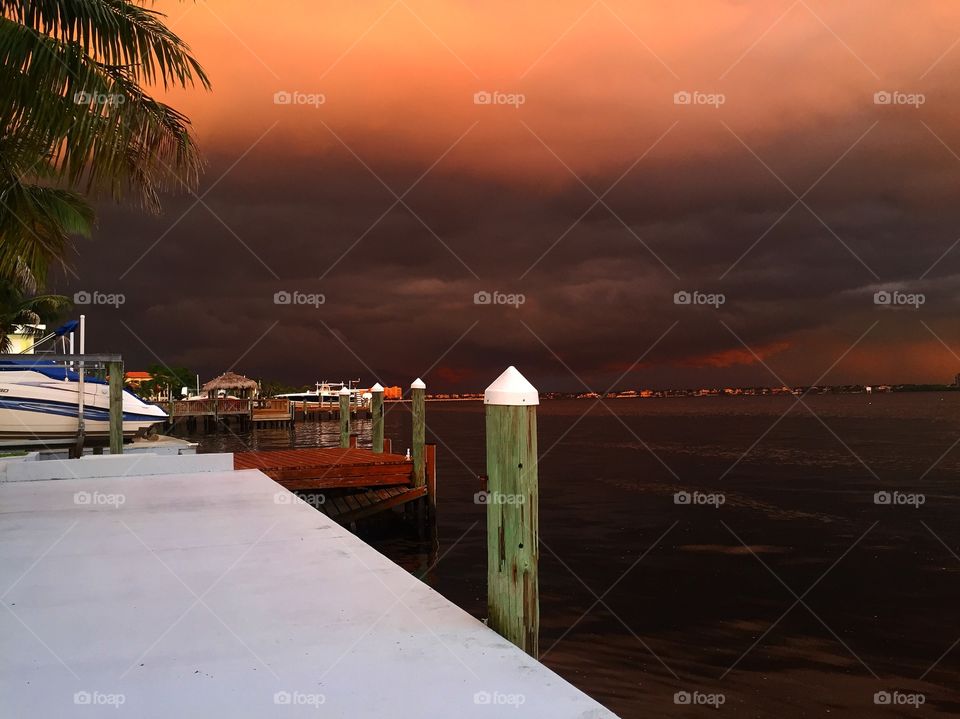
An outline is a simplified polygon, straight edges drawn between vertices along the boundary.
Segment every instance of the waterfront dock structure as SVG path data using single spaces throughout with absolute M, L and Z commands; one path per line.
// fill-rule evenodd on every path
M 222 462 L 221 455 L 151 458 L 153 476 L 140 476 L 124 454 L 124 476 L 110 476 L 112 457 L 68 461 L 84 465 L 89 478 L 0 482 L 0 563 L 5 611 L 0 613 L 0 711 L 5 716 L 68 717 L 116 716 L 347 717 L 394 717 L 398 718 L 531 716 L 608 719 L 612 713 L 329 519 L 256 470 L 180 469 L 185 461 Z
M 323 500 L 312 503 L 337 522 L 348 524 L 392 508 L 412 503 L 417 506 L 436 494 L 436 447 L 425 444 L 427 482 L 421 485 L 415 484 L 414 463 L 403 455 L 360 449 L 356 447 L 277 450 L 235 453 L 234 469 L 258 469 L 288 490 L 321 496 Z M 430 515 L 421 512 L 422 521 L 426 522 Z

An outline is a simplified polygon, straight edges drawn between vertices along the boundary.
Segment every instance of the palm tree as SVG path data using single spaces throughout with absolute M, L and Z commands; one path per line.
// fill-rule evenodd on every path
M 9 282 L 23 268 L 42 284 L 49 263 L 64 261 L 71 234 L 89 235 L 95 215 L 83 194 L 105 193 L 118 200 L 130 196 L 147 209 L 158 211 L 160 192 L 197 185 L 202 164 L 188 118 L 148 94 L 148 86 L 210 88 L 208 79 L 187 45 L 164 25 L 165 15 L 145 6 L 150 0 L 0 0 L 0 275 L 0 281 Z

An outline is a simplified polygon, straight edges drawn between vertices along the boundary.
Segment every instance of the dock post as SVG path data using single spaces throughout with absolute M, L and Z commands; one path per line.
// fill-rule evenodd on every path
M 437 491 L 436 460 L 436 443 L 425 444 L 425 467 L 427 494 L 427 518 L 431 531 L 431 535 L 435 535 L 436 521 Z
M 123 366 L 121 362 L 108 362 L 109 390 L 109 438 L 111 455 L 122 454 L 123 436 L 123 414 L 122 410 L 123 400 L 122 396 L 123 386 Z
M 487 504 L 488 610 L 490 627 L 535 658 L 538 654 L 539 616 L 538 575 L 539 542 L 538 537 L 538 469 L 536 412 L 539 402 L 538 391 L 511 365 L 485 390 L 487 491 L 478 495 L 478 501 Z
M 411 385 L 412 433 L 412 453 L 414 478 L 413 487 L 421 487 L 425 485 L 425 384 L 419 377 Z
M 384 414 L 383 405 L 384 387 L 377 382 L 371 389 L 372 441 L 372 451 L 376 453 L 382 453 L 384 450 Z
M 339 391 L 339 412 L 340 434 L 340 448 L 348 448 L 350 444 L 350 390 L 345 386 Z

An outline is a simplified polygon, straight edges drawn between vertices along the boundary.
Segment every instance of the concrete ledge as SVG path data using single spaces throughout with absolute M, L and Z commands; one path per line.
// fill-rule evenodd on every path
M 233 467 L 233 454 L 229 453 L 186 455 L 169 455 L 138 453 L 131 455 L 119 455 L 85 456 L 79 459 L 62 459 L 31 461 L 7 462 L 0 466 L 0 481 L 15 482 L 65 479 L 86 479 L 216 472 L 231 471 Z
M 287 492 L 258 471 L 0 484 L 0 574 L 8 580 L 0 626 L 0 717 L 147 719 L 226 717 L 233 719 L 529 719 L 617 719 L 609 711 L 306 503 L 291 501 Z M 483 547 L 475 547 L 474 561 L 483 561 Z

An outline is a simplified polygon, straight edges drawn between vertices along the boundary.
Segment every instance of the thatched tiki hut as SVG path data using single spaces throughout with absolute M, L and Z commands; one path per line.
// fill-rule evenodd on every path
M 210 398 L 216 398 L 222 390 L 228 395 L 232 394 L 239 398 L 245 399 L 254 397 L 258 388 L 258 383 L 254 380 L 245 377 L 229 371 L 202 385 L 202 390 Z

